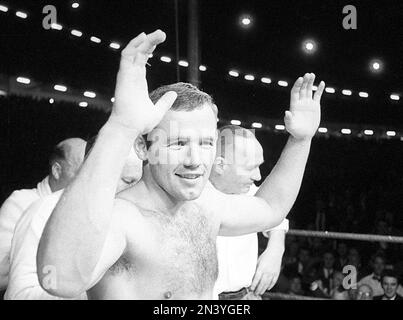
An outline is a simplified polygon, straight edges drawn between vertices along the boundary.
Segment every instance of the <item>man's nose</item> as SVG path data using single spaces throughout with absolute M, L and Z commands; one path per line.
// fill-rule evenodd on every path
M 184 165 L 187 167 L 197 167 L 201 164 L 201 160 L 200 149 L 196 144 L 193 144 L 189 146 L 185 157 Z
M 261 176 L 260 169 L 258 168 L 256 169 L 255 169 L 252 176 L 252 180 L 257 182 L 261 180 Z

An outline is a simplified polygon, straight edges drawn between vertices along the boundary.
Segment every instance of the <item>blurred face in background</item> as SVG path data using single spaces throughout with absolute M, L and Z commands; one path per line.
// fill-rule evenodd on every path
M 381 257 L 376 257 L 374 261 L 373 268 L 374 274 L 378 275 L 379 276 L 381 275 L 385 268 L 385 262 L 383 258 Z
M 325 268 L 328 269 L 332 269 L 335 261 L 334 257 L 332 253 L 328 252 L 329 253 L 325 253 L 323 257 L 324 265 Z
M 371 287 L 370 287 L 367 285 L 361 285 L 360 287 L 359 285 L 356 295 L 356 300 L 372 300 L 373 298 L 373 293 Z
M 382 280 L 382 287 L 384 290 L 385 297 L 392 298 L 396 295 L 398 284 L 398 280 L 396 279 L 398 278 L 385 276 Z

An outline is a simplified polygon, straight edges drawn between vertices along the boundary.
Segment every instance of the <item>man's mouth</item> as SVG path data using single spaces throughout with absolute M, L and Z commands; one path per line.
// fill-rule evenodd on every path
M 177 173 L 175 174 L 181 178 L 190 180 L 194 180 L 199 178 L 199 177 L 203 176 L 203 174 L 197 173 L 198 174 L 194 173 L 183 173 L 181 174 Z

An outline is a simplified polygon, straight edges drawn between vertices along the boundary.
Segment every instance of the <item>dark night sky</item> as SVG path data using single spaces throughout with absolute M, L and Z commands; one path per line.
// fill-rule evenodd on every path
M 202 88 L 214 96 L 222 113 L 275 118 L 281 118 L 288 103 L 289 88 L 281 88 L 275 83 L 279 80 L 286 80 L 290 83 L 305 72 L 314 72 L 330 86 L 335 87 L 338 92 L 334 95 L 325 94 L 322 105 L 324 121 L 360 123 L 400 126 L 403 119 L 403 99 L 395 103 L 388 98 L 391 93 L 403 94 L 403 2 L 398 0 L 392 1 L 324 1 L 308 0 L 304 1 L 210 0 L 200 0 L 200 27 L 202 63 L 208 66 L 208 71 L 202 74 Z M 119 1 L 81 0 L 79 10 L 71 9 L 71 1 L 13 0 L 0 2 L 10 7 L 8 14 L 0 13 L 0 73 L 15 75 L 23 74 L 45 83 L 61 82 L 75 88 L 89 89 L 112 96 L 119 58 L 119 54 L 108 47 L 109 41 L 116 41 L 123 44 L 142 31 L 149 32 L 159 27 L 167 33 L 167 41 L 157 49 L 156 54 L 175 56 L 175 13 L 173 0 L 143 0 Z M 67 27 L 82 30 L 84 37 L 79 39 L 72 36 L 66 31 L 47 31 L 42 28 L 42 7 L 48 3 L 57 6 L 59 23 Z M 154 58 L 148 76 L 151 90 L 159 85 L 176 81 L 175 63 L 165 64 Z M 187 1 L 179 0 L 180 57 L 187 58 Z M 344 30 L 342 26 L 342 8 L 349 3 L 355 5 L 358 12 L 358 30 Z M 269 86 L 261 84 L 258 77 L 252 84 L 242 78 L 236 79 L 228 77 L 228 70 L 236 67 L 242 74 L 251 73 L 257 77 L 268 76 L 274 80 Z M 307 38 L 316 39 L 319 51 L 310 56 L 304 54 L 300 48 L 302 41 Z M 368 67 L 370 60 L 375 57 L 382 59 L 385 64 L 383 72 L 375 75 L 370 72 Z M 254 19 L 253 26 L 247 30 L 240 28 L 238 18 L 243 13 L 249 13 Z M 29 13 L 27 21 L 14 17 L 15 8 Z M 100 45 L 93 44 L 88 39 L 93 34 L 105 41 Z M 348 98 L 340 94 L 341 89 L 353 89 L 353 96 Z M 366 91 L 371 96 L 367 99 L 358 98 L 358 91 Z M 186 81 L 186 69 L 182 68 L 181 80 Z

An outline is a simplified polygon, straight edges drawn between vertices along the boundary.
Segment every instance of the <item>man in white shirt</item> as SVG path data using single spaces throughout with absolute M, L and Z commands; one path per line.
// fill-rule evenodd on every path
M 36 256 L 41 235 L 48 219 L 56 205 L 64 190 L 60 190 L 37 201 L 28 208 L 17 224 L 12 241 L 10 257 L 10 263 L 9 282 L 5 297 L 6 300 L 66 300 L 49 294 L 39 285 L 36 264 Z M 117 187 L 117 193 L 129 187 L 140 179 L 142 174 L 142 162 L 132 149 L 127 160 Z M 85 154 L 88 154 L 95 140 L 94 138 L 88 141 Z M 49 286 L 54 285 L 51 273 L 46 281 Z M 83 300 L 87 299 L 86 294 L 82 294 L 72 300 Z
M 288 229 L 288 221 L 286 218 L 279 226 L 263 234 L 269 238 L 266 249 L 258 259 L 258 239 L 256 233 L 234 237 L 217 237 L 217 247 L 219 274 L 214 290 L 214 296 L 224 300 L 259 299 L 264 292 L 274 286 L 279 276 L 284 248 L 285 233 Z M 217 157 L 210 176 L 210 181 L 216 189 L 227 194 L 247 194 L 253 196 L 258 189 L 254 183 L 261 180 L 260 167 L 264 160 L 263 155 L 263 149 L 252 132 L 239 126 L 231 125 L 220 128 L 217 146 Z
M 359 286 L 364 284 L 369 286 L 372 290 L 374 298 L 375 297 L 384 295 L 384 290 L 382 286 L 381 279 L 383 273 L 385 269 L 385 258 L 381 255 L 376 255 L 372 260 L 372 264 L 373 272 L 366 276 L 361 279 L 358 284 Z M 397 291 L 399 295 L 403 295 L 403 287 L 399 284 Z
M 26 189 L 14 191 L 5 201 L 0 209 L 0 290 L 6 289 L 8 282 L 9 266 L 10 268 L 9 258 L 12 239 L 16 225 L 26 209 L 36 201 L 64 188 L 72 179 L 83 161 L 86 142 L 79 138 L 72 138 L 63 141 L 56 145 L 53 150 L 49 160 L 49 175 L 33 189 Z

